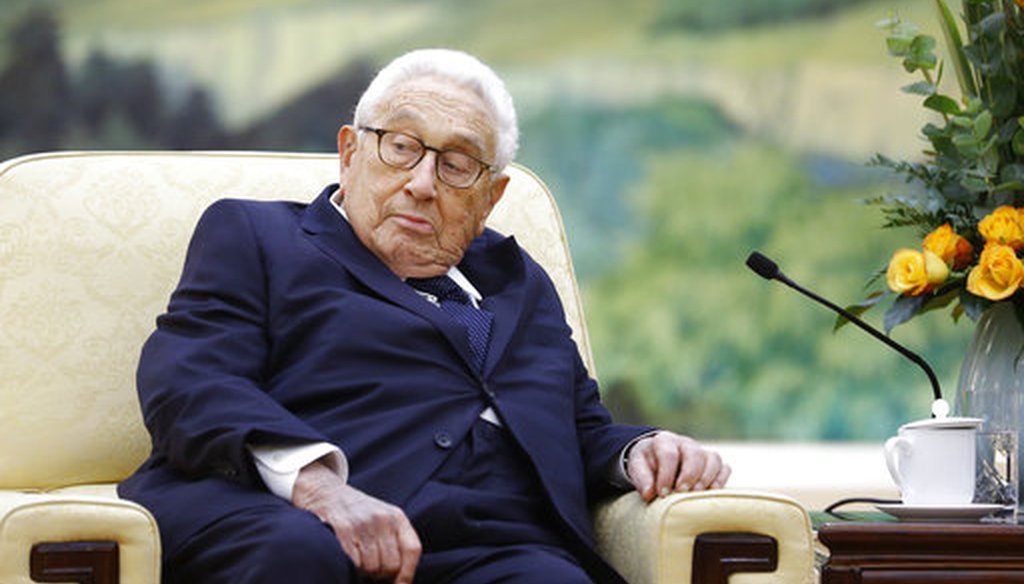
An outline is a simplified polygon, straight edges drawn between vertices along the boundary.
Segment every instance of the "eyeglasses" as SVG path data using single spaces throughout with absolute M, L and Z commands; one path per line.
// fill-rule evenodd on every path
M 435 173 L 438 179 L 448 186 L 459 189 L 469 188 L 476 182 L 486 169 L 493 169 L 491 165 L 463 152 L 452 150 L 443 150 L 426 145 L 422 140 L 405 133 L 363 126 L 360 130 L 376 133 L 378 140 L 377 154 L 381 162 L 391 167 L 406 170 L 416 167 L 429 150 L 435 152 Z

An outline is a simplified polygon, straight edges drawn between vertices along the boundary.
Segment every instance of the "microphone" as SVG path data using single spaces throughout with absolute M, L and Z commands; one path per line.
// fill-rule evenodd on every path
M 850 312 L 813 292 L 800 286 L 783 274 L 775 262 L 757 251 L 752 251 L 746 261 L 746 265 L 756 273 L 766 279 L 779 281 L 833 310 L 849 321 L 898 352 L 915 363 L 925 371 L 931 384 L 934 397 L 932 408 L 933 415 L 942 418 L 949 414 L 949 404 L 942 397 L 939 382 L 934 372 L 927 362 L 920 356 L 899 344 L 886 335 L 866 323 Z

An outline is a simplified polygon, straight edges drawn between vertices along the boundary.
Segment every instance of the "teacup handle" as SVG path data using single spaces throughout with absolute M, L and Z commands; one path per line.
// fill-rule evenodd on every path
M 901 458 L 907 455 L 910 451 L 911 444 L 907 439 L 897 436 L 889 438 L 884 445 L 885 457 L 888 470 L 893 480 L 901 491 L 903 487 L 901 476 L 899 470 Z

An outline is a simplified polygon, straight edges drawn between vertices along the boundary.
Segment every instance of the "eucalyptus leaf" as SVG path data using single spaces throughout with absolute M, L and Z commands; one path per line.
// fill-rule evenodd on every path
M 891 15 L 891 16 L 876 22 L 875 25 L 878 28 L 891 29 L 900 23 L 900 19 L 896 15 Z
M 1024 130 L 1019 129 L 1013 136 L 1012 143 L 1012 149 L 1014 153 L 1019 156 L 1024 156 Z
M 962 128 L 973 128 L 974 123 L 972 118 L 968 116 L 964 115 L 957 115 L 950 120 L 953 125 Z
M 945 114 L 956 114 L 960 113 L 960 106 L 953 98 L 939 94 L 933 94 L 927 98 L 924 102 L 925 107 L 939 112 Z
M 978 115 L 974 122 L 973 132 L 975 137 L 980 140 L 987 137 L 992 127 L 993 120 L 991 111 L 985 110 Z
M 988 91 L 990 95 L 990 108 L 991 114 L 1001 117 L 1007 116 L 1011 114 L 1016 106 L 1018 92 L 1016 84 L 1013 80 L 1003 76 L 998 76 L 991 79 L 988 86 Z
M 981 193 L 987 191 L 989 187 L 988 183 L 981 179 L 974 177 L 967 177 L 960 181 L 960 183 L 964 188 L 973 193 Z
M 1000 172 L 999 179 L 1005 183 L 1011 182 L 1024 183 L 1024 163 L 1016 162 L 1004 165 Z
M 901 90 L 906 93 L 925 96 L 929 96 L 935 93 L 937 89 L 935 85 L 926 81 L 919 81 L 902 87 Z
M 992 193 L 1015 192 L 1024 189 L 1024 182 L 1018 181 L 1008 181 L 1001 183 L 992 189 Z

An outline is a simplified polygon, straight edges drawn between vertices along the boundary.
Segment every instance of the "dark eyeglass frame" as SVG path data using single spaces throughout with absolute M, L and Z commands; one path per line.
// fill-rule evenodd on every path
M 359 126 L 359 130 L 373 133 L 377 135 L 377 149 L 378 159 L 384 164 L 390 167 L 405 170 L 410 170 L 416 167 L 423 159 L 428 151 L 436 153 L 435 162 L 435 174 L 436 178 L 451 188 L 460 189 L 467 189 L 475 185 L 485 171 L 493 172 L 496 170 L 492 163 L 489 163 L 462 151 L 450 149 L 441 149 L 427 145 L 420 139 L 408 133 L 367 126 Z M 467 157 L 481 165 L 478 172 L 468 184 L 462 185 L 453 185 L 442 177 L 440 167 L 441 159 L 447 152 Z M 422 150 L 418 158 L 406 165 L 397 165 L 387 161 L 380 150 L 383 139 L 386 134 L 399 134 L 419 144 Z

